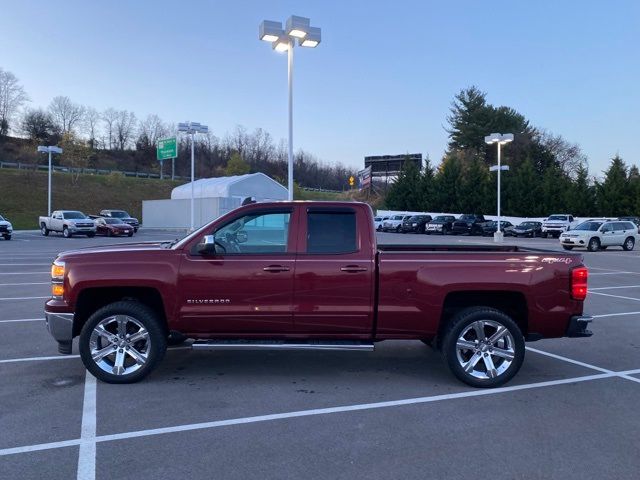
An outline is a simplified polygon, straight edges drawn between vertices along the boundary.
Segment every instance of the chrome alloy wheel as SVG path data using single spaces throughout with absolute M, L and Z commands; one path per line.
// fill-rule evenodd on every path
M 509 369 L 515 357 L 514 338 L 507 328 L 495 320 L 479 320 L 467 326 L 460 335 L 456 343 L 456 354 L 459 364 L 467 374 L 479 379 L 496 378 Z
M 125 375 L 135 372 L 145 365 L 148 360 L 151 345 L 149 333 L 139 321 L 134 318 L 124 315 L 116 315 L 107 317 L 98 323 L 91 333 L 89 344 L 91 356 L 96 365 L 105 372 L 116 375 Z

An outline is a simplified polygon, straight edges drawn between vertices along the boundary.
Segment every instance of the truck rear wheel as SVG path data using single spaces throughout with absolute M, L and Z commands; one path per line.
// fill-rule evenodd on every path
M 165 354 L 167 346 L 167 335 L 159 322 L 156 314 L 149 308 L 135 301 L 119 301 L 106 306 L 95 312 L 83 326 L 79 340 L 80 355 L 87 370 L 97 378 L 107 383 L 132 383 L 140 380 L 152 371 Z
M 509 381 L 519 370 L 524 360 L 525 350 L 524 336 L 516 323 L 501 311 L 487 307 L 471 307 L 461 311 L 450 321 L 443 335 L 442 350 L 444 357 L 455 376 L 463 382 L 474 387 L 487 388 L 498 387 Z

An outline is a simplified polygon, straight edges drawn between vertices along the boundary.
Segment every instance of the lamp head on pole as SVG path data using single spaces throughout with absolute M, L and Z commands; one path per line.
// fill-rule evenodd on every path
M 511 134 L 493 133 L 485 137 L 485 143 L 490 144 L 498 143 L 501 145 L 503 145 L 513 141 L 515 135 Z

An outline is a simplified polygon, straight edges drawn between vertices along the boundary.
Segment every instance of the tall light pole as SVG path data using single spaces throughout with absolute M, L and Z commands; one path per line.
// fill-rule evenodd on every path
M 59 147 L 55 146 L 37 146 L 37 152 L 42 153 L 48 153 L 48 215 L 50 218 L 51 213 L 52 179 L 52 153 L 63 154 L 63 149 Z
M 273 49 L 279 52 L 288 51 L 288 199 L 293 201 L 293 85 L 293 54 L 296 38 L 300 47 L 316 48 L 321 40 L 321 28 L 310 26 L 310 19 L 292 15 L 287 19 L 284 30 L 281 22 L 271 21 L 266 20 L 261 23 L 259 29 L 259 39 L 271 43 Z
M 190 231 L 195 230 L 194 221 L 194 193 L 195 171 L 194 150 L 195 138 L 195 134 L 200 133 L 204 134 L 208 133 L 208 127 L 197 122 L 184 122 L 178 124 L 178 131 L 191 135 L 191 212 Z
M 496 143 L 497 145 L 497 165 L 490 167 L 490 171 L 497 171 L 497 229 L 494 235 L 494 242 L 503 242 L 503 234 L 500 229 L 501 223 L 501 170 L 509 170 L 509 166 L 501 166 L 501 146 L 513 141 L 515 135 L 509 134 L 492 133 L 491 135 L 485 137 L 485 142 L 490 145 Z

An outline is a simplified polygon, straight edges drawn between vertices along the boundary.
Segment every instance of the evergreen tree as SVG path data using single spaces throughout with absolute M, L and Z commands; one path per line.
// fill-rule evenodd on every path
M 429 158 L 427 157 L 420 180 L 420 193 L 421 191 L 420 200 L 420 211 L 435 211 L 434 207 L 437 201 L 436 197 L 435 182 L 435 174 Z
M 509 171 L 509 181 L 504 187 L 504 210 L 507 215 L 531 217 L 545 214 L 540 207 L 541 189 L 541 185 L 540 178 L 537 174 L 533 163 L 531 159 L 527 159 Z
M 594 189 L 590 184 L 588 176 L 588 169 L 583 164 L 577 168 L 576 177 L 571 186 L 570 193 L 568 200 L 568 206 L 569 212 L 576 216 L 588 216 L 593 215 L 596 210 L 595 201 L 595 193 Z
M 559 167 L 554 166 L 548 168 L 545 172 L 542 179 L 540 204 L 543 206 L 544 215 L 556 213 L 572 213 L 567 211 L 567 195 L 571 184 L 570 180 Z
M 629 181 L 627 174 L 627 167 L 621 156 L 617 155 L 611 161 L 609 168 L 605 172 L 605 177 L 603 182 L 597 185 L 597 196 L 598 208 L 602 216 L 614 216 L 627 215 L 631 209 L 632 205 L 632 194 Z
M 462 170 L 460 160 L 454 155 L 448 155 L 443 160 L 434 179 L 435 194 L 436 204 L 437 208 L 432 209 L 442 212 L 457 212 L 461 210 L 459 201 L 460 199 L 460 181 L 462 174 Z
M 386 198 L 386 204 L 389 209 L 396 210 L 410 210 L 414 211 L 419 210 L 422 204 L 421 193 L 421 176 L 419 168 L 412 162 L 406 161 L 396 181 L 390 188 Z
M 467 213 L 483 213 L 495 210 L 495 204 L 489 205 L 488 199 L 490 196 L 489 192 L 490 186 L 490 179 L 488 170 L 482 161 L 476 159 L 471 162 L 462 175 L 460 181 L 458 204 L 462 212 Z
M 638 216 L 640 213 L 640 172 L 637 166 L 633 165 L 629 171 L 629 186 L 631 198 L 629 214 Z

